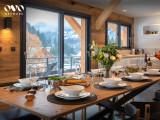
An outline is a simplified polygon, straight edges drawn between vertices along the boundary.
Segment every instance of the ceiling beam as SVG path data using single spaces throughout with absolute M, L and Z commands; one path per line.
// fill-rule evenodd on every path
M 64 16 L 65 19 L 70 25 L 78 35 L 81 39 L 81 27 L 77 21 L 72 17 L 66 16 Z
M 118 5 L 121 1 L 122 0 L 111 0 L 109 3 L 100 15 L 97 19 L 96 22 L 96 28 L 98 31 L 101 27 L 103 25 L 110 15 Z

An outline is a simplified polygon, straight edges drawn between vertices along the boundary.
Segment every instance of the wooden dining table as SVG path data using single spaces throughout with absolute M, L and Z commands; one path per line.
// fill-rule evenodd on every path
M 86 78 L 87 82 L 91 85 L 89 87 L 85 88 L 85 90 L 96 94 L 97 96 L 97 100 L 94 101 L 86 104 L 76 105 L 65 105 L 55 104 L 48 101 L 47 100 L 47 96 L 56 92 L 53 90 L 49 90 L 49 88 L 48 88 L 45 90 L 44 91 L 38 90 L 34 100 L 29 102 L 26 101 L 25 97 L 27 93 L 27 91 L 16 91 L 10 92 L 5 90 L 4 87 L 1 87 L 0 90 L 0 101 L 17 108 L 22 109 L 31 113 L 35 115 L 40 117 L 42 119 L 47 120 L 51 120 L 64 116 L 68 114 L 87 107 L 92 105 L 100 103 L 115 97 L 121 95 L 125 93 L 129 93 L 128 94 L 116 101 L 115 106 L 117 107 L 121 107 L 122 105 L 133 97 L 140 93 L 146 89 L 160 80 L 160 77 L 148 77 L 153 80 L 149 82 L 137 82 L 123 81 L 125 82 L 129 84 L 130 84 L 130 88 L 126 89 L 121 89 L 117 90 L 111 89 L 106 89 L 104 90 L 95 88 L 92 83 L 91 80 L 92 78 L 87 76 Z

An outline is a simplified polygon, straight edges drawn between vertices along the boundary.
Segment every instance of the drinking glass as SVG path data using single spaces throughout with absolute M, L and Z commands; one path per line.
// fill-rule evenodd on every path
M 138 71 L 141 72 L 143 71 L 143 68 L 144 60 L 140 58 L 138 60 L 137 58 L 137 63 Z
M 99 79 L 96 78 L 97 74 L 98 76 L 98 71 L 99 70 L 95 69 L 90 70 L 92 71 L 92 83 L 94 84 L 98 84 L 99 83 Z
M 98 69 L 99 75 L 98 73 L 99 78 L 99 82 L 102 81 L 102 77 L 104 69 L 101 63 L 98 63 Z
M 59 91 L 59 80 L 54 80 L 52 84 L 55 90 L 58 91 Z

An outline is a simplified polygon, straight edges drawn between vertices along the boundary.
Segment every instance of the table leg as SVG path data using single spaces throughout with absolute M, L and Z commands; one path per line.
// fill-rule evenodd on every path
M 84 120 L 84 109 L 81 109 L 81 120 Z
M 75 112 L 73 112 L 72 115 L 72 120 L 75 120 Z
M 84 120 L 86 120 L 87 116 L 86 118 L 86 112 L 87 108 L 84 108 Z

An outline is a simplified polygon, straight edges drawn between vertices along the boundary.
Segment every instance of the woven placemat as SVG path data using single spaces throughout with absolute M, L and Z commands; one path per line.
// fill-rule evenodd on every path
M 91 93 L 91 95 L 85 98 L 76 100 L 67 100 L 60 98 L 57 97 L 53 94 L 47 96 L 47 100 L 50 102 L 57 104 L 66 105 L 75 105 L 86 104 L 94 101 L 97 100 L 97 96 L 95 94 Z
M 105 90 L 119 90 L 130 89 L 132 87 L 130 85 L 125 87 L 120 87 L 114 88 L 104 87 L 98 84 L 95 84 L 94 87 L 98 89 Z
M 153 74 L 149 74 L 145 73 L 144 76 L 146 76 L 155 77 L 160 76 L 160 74 L 157 75 Z
M 124 81 L 135 82 L 151 82 L 152 80 L 153 79 L 149 79 L 137 80 L 133 80 L 126 78 L 122 77 L 123 82 Z
M 11 86 L 7 86 L 7 87 L 3 89 L 7 90 L 11 91 L 9 90 L 18 91 L 27 91 L 31 89 L 33 87 L 16 87 L 12 85 Z M 44 87 L 48 87 L 48 85 L 43 84 L 39 86 L 34 86 L 33 89 L 36 90 L 40 89 Z

